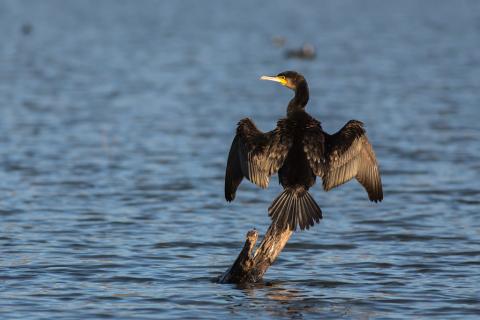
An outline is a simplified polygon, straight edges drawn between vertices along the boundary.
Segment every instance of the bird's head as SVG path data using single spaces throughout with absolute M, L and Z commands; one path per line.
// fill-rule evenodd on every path
M 275 76 L 263 76 L 259 79 L 264 80 L 266 80 L 278 82 L 284 86 L 295 91 L 300 83 L 305 82 L 305 81 L 304 77 L 300 74 L 294 71 L 284 71 L 286 72 L 282 72 Z

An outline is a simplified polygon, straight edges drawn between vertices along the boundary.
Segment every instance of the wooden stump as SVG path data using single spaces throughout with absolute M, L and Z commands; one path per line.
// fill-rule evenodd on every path
M 285 229 L 278 229 L 273 222 L 267 231 L 263 240 L 253 255 L 252 253 L 258 238 L 258 232 L 255 230 L 250 230 L 247 234 L 246 241 L 242 250 L 233 264 L 219 279 L 219 283 L 253 283 L 261 281 L 266 271 L 273 263 L 276 259 L 293 233 L 288 227 Z

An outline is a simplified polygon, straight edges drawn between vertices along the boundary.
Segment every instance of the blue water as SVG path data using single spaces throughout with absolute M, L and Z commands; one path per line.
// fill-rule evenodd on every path
M 339 319 L 474 319 L 480 317 L 480 25 L 480 1 L 235 1 L 0 1 L 0 318 L 5 319 L 179 319 L 246 318 Z M 234 203 L 228 205 L 223 198 L 223 180 L 227 154 L 237 120 L 249 116 L 264 130 L 270 130 L 284 113 L 292 93 L 279 86 L 257 80 L 261 74 L 273 74 L 290 69 L 298 70 L 308 79 L 312 96 L 307 110 L 321 121 L 325 130 L 333 133 L 351 118 L 364 121 L 382 169 L 385 201 L 373 205 L 356 181 L 325 194 L 318 185 L 311 190 L 324 212 L 324 220 L 308 232 L 295 233 L 273 267 L 265 274 L 265 283 L 242 288 L 212 281 L 229 267 L 242 247 L 246 232 L 255 226 L 262 234 L 270 224 L 266 209 L 280 190 L 275 178 L 267 191 L 243 182 Z M 285 58 L 284 52 L 307 42 L 316 46 L 316 59 L 307 61 Z M 279 49 L 271 39 L 285 37 L 286 45 Z

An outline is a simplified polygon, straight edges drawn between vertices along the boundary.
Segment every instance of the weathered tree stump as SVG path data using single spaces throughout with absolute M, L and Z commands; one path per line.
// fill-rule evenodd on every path
M 242 250 L 233 264 L 219 279 L 219 283 L 253 283 L 261 281 L 266 271 L 274 262 L 291 236 L 293 232 L 288 226 L 284 229 L 279 229 L 273 222 L 266 233 L 263 240 L 253 255 L 252 253 L 258 238 L 258 232 L 255 230 L 250 230 L 247 234 L 246 241 Z

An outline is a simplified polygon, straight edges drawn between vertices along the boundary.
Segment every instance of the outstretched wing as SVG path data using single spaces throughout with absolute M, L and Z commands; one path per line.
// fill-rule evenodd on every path
M 230 149 L 227 165 L 225 179 L 225 197 L 227 201 L 232 201 L 235 197 L 235 193 L 239 185 L 244 177 L 262 188 L 266 188 L 269 183 L 270 176 L 277 172 L 283 164 L 292 143 L 292 139 L 288 132 L 288 127 L 285 119 L 279 120 L 276 128 L 272 131 L 264 133 L 257 129 L 255 125 L 250 119 L 247 118 L 242 120 L 238 123 L 237 132 Z
M 321 127 L 320 122 L 311 117 L 309 117 L 305 123 L 305 132 L 303 140 L 303 145 L 306 156 L 312 170 L 316 176 L 322 177 L 325 167 L 326 160 L 325 159 L 325 134 Z
M 383 193 L 381 179 L 378 164 L 372 147 L 366 135 L 362 122 L 354 120 L 350 120 L 343 128 L 333 135 L 329 135 L 321 130 L 320 125 L 317 130 L 312 129 L 310 134 L 304 136 L 304 147 L 312 169 L 316 175 L 322 177 L 323 181 L 323 187 L 327 191 L 349 181 L 355 177 L 367 191 L 370 200 L 375 202 L 383 200 Z M 319 153 L 323 150 L 323 154 Z

